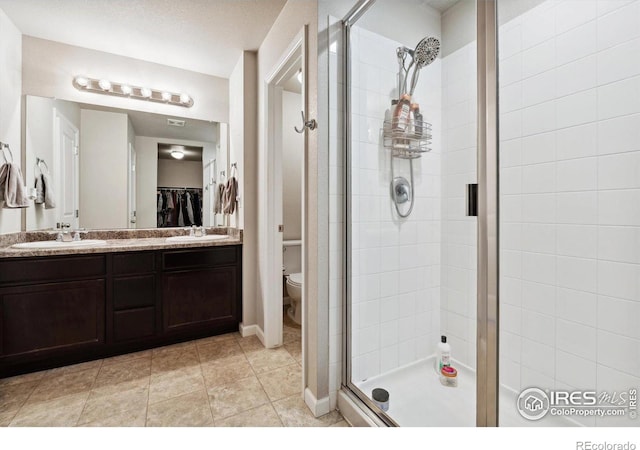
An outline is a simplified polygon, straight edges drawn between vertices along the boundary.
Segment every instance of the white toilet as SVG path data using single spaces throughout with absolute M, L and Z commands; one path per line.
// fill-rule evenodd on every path
M 287 311 L 288 316 L 297 324 L 301 325 L 301 312 L 302 308 L 301 304 L 302 292 L 302 273 L 294 273 L 286 276 L 286 287 L 288 295 L 291 301 L 291 305 Z
M 301 325 L 301 318 L 302 308 L 301 304 L 302 292 L 302 273 L 301 260 L 301 240 L 285 240 L 283 243 L 283 274 L 286 279 L 286 292 L 292 305 L 287 309 L 288 316 L 296 323 Z

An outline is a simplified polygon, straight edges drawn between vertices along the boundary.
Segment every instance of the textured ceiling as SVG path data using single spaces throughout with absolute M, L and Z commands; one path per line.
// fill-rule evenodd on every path
M 228 78 L 242 50 L 257 50 L 287 0 L 52 0 L 0 0 L 0 7 L 24 34 L 40 38 L 125 56 L 216 76 Z

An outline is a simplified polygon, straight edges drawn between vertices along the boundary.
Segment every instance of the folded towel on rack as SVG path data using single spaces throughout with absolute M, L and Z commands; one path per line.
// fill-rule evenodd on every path
M 53 190 L 53 183 L 49 173 L 43 173 L 42 176 L 44 187 L 44 192 L 45 196 L 44 203 L 46 209 L 52 209 L 56 207 L 54 191 Z
M 17 165 L 7 162 L 0 167 L 0 200 L 4 200 L 4 208 L 24 208 L 29 206 L 29 203 L 21 171 Z
M 214 204 L 214 214 L 223 214 L 223 207 L 225 187 L 224 183 L 219 183 L 215 189 Z
M 43 174 L 37 174 L 35 178 L 36 197 L 34 201 L 35 204 L 43 204 L 45 201 L 45 188 L 44 181 L 42 175 Z
M 232 214 L 235 212 L 237 200 L 237 181 L 235 177 L 230 177 L 227 182 L 225 189 L 224 196 L 224 206 L 223 210 L 225 214 Z

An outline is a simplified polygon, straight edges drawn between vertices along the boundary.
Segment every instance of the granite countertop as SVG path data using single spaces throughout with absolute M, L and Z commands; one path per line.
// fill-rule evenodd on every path
M 184 229 L 177 228 L 161 230 L 154 229 L 142 230 L 102 230 L 88 231 L 81 239 L 98 239 L 107 241 L 105 245 L 41 249 L 31 248 L 13 248 L 12 244 L 28 242 L 54 240 L 57 233 L 53 231 L 35 232 L 23 232 L 0 236 L 0 258 L 30 257 L 83 254 L 93 254 L 164 249 L 175 249 L 242 245 L 242 230 L 231 228 L 207 228 L 207 234 L 227 234 L 228 238 L 210 241 L 180 242 L 167 242 L 166 237 L 186 235 L 189 233 Z

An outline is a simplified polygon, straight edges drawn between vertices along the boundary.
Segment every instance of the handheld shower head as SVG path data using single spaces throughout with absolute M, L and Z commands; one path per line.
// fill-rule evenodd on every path
M 421 69 L 430 64 L 435 60 L 439 53 L 440 47 L 440 41 L 432 36 L 421 40 L 417 45 L 414 51 L 413 60 L 415 66 L 412 78 L 411 87 L 409 94 L 413 95 L 417 83 L 419 72 Z

